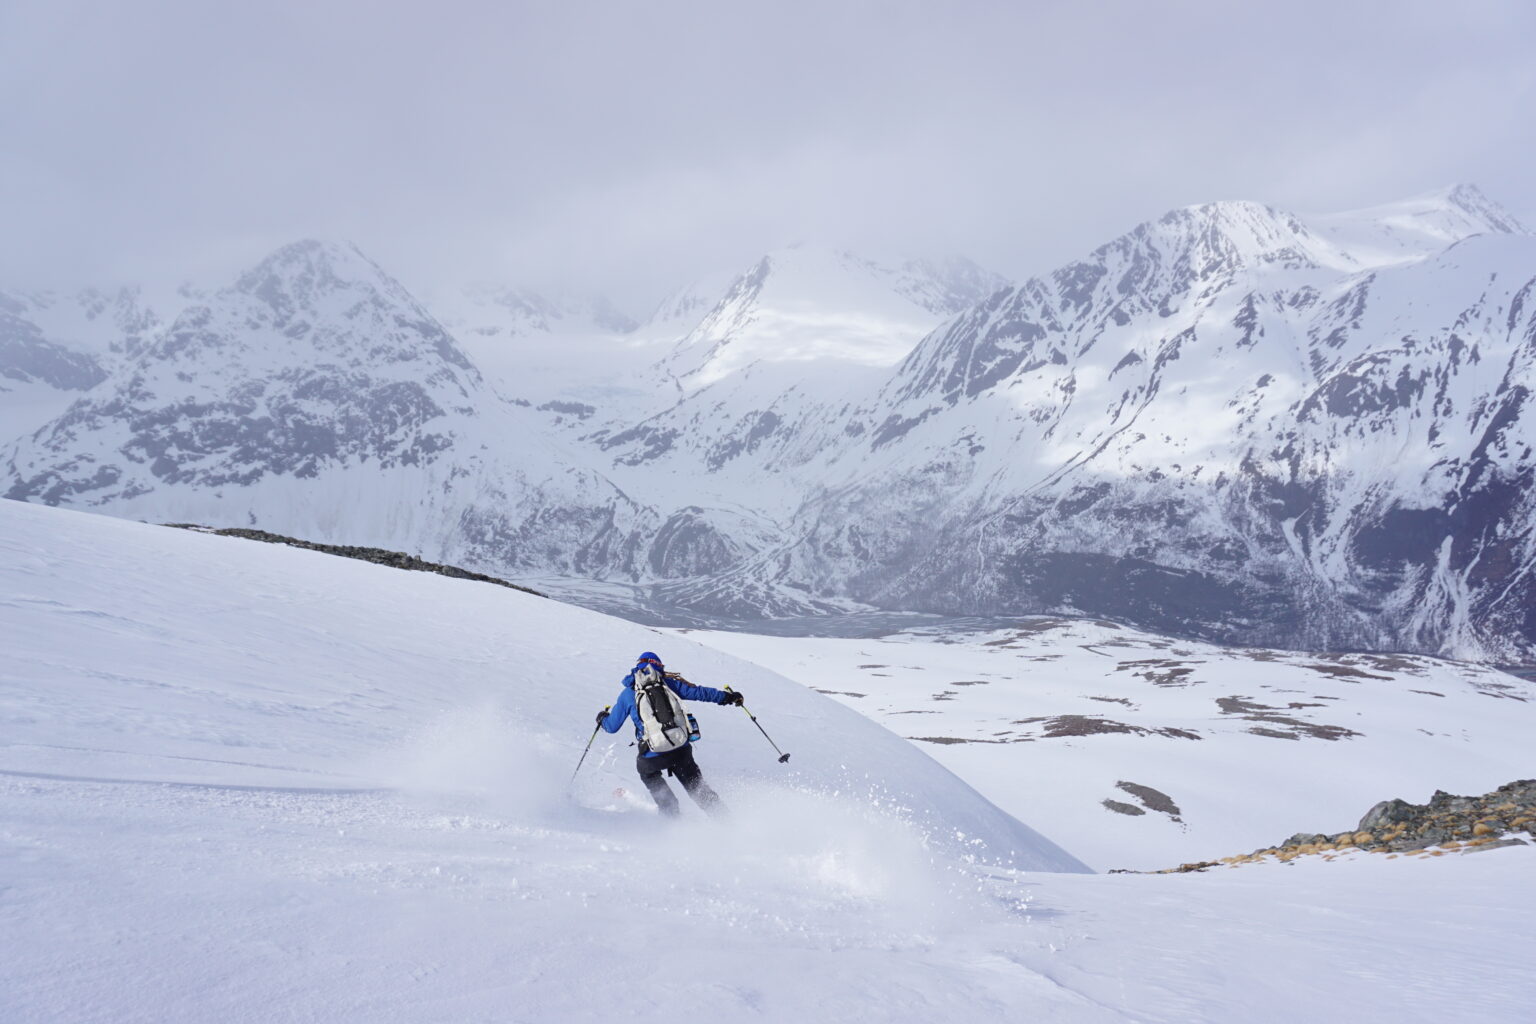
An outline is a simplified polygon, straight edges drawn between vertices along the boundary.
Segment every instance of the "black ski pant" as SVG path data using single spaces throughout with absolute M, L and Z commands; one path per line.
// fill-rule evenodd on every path
M 679 816 L 680 810 L 677 799 L 663 777 L 664 773 L 670 773 L 679 780 L 692 799 L 703 809 L 712 814 L 723 813 L 724 807 L 715 791 L 704 781 L 689 744 L 678 749 L 651 757 L 642 754 L 637 757 L 637 768 L 642 781 L 656 803 L 661 814 L 672 817 Z

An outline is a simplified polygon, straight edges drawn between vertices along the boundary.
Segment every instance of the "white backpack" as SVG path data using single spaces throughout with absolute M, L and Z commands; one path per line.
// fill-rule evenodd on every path
M 635 700 L 643 728 L 642 743 L 650 753 L 668 753 L 687 744 L 690 734 L 690 723 L 679 696 L 667 685 L 661 672 L 650 664 L 639 666 L 634 673 Z

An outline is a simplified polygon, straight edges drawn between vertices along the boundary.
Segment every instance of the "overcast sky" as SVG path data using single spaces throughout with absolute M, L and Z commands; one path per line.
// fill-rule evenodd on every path
M 604 289 L 637 312 L 673 287 L 799 239 L 887 252 L 964 253 L 1015 279 L 1050 268 L 1171 207 L 1222 198 L 1252 198 L 1299 211 L 1351 209 L 1469 180 L 1530 224 L 1536 224 L 1536 5 L 1528 2 L 1156 2 L 1053 3 L 887 2 L 432 2 L 0 0 L 0 286 L 223 276 L 297 236 L 349 238 L 413 287 L 469 278 Z

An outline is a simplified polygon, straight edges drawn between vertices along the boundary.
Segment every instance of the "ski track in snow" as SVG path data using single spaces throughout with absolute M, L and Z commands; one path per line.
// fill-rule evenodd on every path
M 257 1021 L 916 1020 L 1201 1021 L 1327 1019 L 1344 1011 L 1357 1020 L 1524 1020 L 1532 997 L 1531 848 L 1455 857 L 1268 865 L 1190 877 L 1071 874 L 1072 858 L 992 807 L 914 746 L 800 685 L 685 639 L 509 591 L 273 547 L 4 502 L 0 510 L 0 941 L 0 1019 L 9 1021 Z M 626 736 L 599 737 L 568 798 L 566 786 L 596 708 L 611 701 L 628 658 L 648 646 L 700 684 L 732 683 L 795 761 L 782 770 L 744 715 L 704 706 L 699 761 L 732 810 L 725 820 L 706 819 L 684 801 L 685 819 L 669 828 L 639 799 Z M 999 866 L 1006 846 L 1023 866 Z

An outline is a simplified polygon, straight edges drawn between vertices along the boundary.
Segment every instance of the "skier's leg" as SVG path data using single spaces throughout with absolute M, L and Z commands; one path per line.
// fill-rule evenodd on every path
M 702 774 L 694 759 L 691 746 L 686 746 L 679 751 L 678 761 L 673 767 L 673 772 L 693 800 L 702 808 L 712 814 L 722 814 L 725 808 L 718 795 L 702 778 Z
M 663 778 L 663 767 L 655 763 L 662 758 L 648 758 L 640 754 L 637 758 L 637 769 L 643 783 L 655 802 L 661 814 L 670 817 L 679 817 L 680 809 L 676 798 Z

